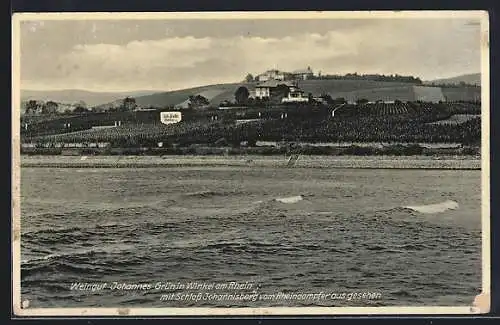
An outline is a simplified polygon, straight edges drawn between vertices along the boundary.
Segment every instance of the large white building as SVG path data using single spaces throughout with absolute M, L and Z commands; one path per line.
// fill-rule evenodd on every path
M 309 66 L 305 69 L 301 69 L 290 72 L 286 72 L 275 69 L 268 70 L 261 74 L 257 75 L 255 79 L 260 82 L 272 80 L 279 80 L 283 81 L 296 79 L 305 80 L 309 79 L 315 75 L 312 70 Z
M 309 66 L 305 69 L 301 69 L 293 71 L 292 74 L 293 75 L 295 79 L 299 79 L 306 80 L 311 78 L 314 74 L 311 68 Z
M 260 74 L 256 77 L 257 81 L 264 82 L 262 81 L 275 80 L 282 80 L 280 81 L 286 80 L 289 73 L 288 73 L 274 69 L 270 70 L 268 70 L 264 73 Z

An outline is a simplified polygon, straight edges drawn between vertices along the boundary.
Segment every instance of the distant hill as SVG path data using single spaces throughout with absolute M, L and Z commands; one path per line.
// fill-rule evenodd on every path
M 433 84 L 431 83 L 440 84 L 450 84 L 457 85 L 463 82 L 470 85 L 475 85 L 480 86 L 481 84 L 481 74 L 479 73 L 475 73 L 473 74 L 467 74 L 454 77 L 450 78 L 439 79 L 423 82 L 426 84 Z
M 133 97 L 155 93 L 155 91 L 146 91 L 118 92 L 95 92 L 75 89 L 46 91 L 30 90 L 21 90 L 21 101 L 33 100 L 46 101 L 51 100 L 60 103 L 65 103 L 70 104 L 83 101 L 90 107 L 107 103 L 120 99 L 122 99 L 128 96 Z

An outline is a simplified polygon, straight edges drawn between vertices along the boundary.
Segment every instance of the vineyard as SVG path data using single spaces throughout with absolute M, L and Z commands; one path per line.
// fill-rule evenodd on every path
M 213 131 L 218 129 L 217 125 L 219 122 L 182 122 L 175 124 L 165 125 L 160 123 L 152 124 L 130 124 L 111 128 L 86 130 L 64 134 L 49 135 L 34 137 L 31 140 L 35 142 L 44 143 L 100 143 L 105 142 L 117 145 L 126 144 L 150 144 L 157 145 L 158 142 L 167 141 L 188 135 L 194 139 L 200 139 L 209 140 L 213 139 L 209 135 L 214 133 Z
M 424 119 L 410 121 L 405 119 L 381 117 L 363 117 L 356 119 L 333 119 L 326 121 L 270 121 L 262 123 L 257 127 L 250 128 L 243 125 L 241 133 L 245 136 L 250 136 L 255 133 L 259 134 L 259 140 L 266 141 L 278 141 L 282 140 L 312 142 L 394 142 L 459 143 L 470 144 L 479 143 L 480 139 L 481 122 L 479 116 L 461 124 L 426 124 Z
M 280 108 L 267 110 L 255 108 L 245 110 L 204 113 L 176 124 L 166 125 L 159 123 L 157 113 L 140 115 L 132 113 L 117 115 L 90 115 L 83 117 L 71 117 L 72 128 L 62 131 L 54 126 L 66 125 L 66 121 L 58 120 L 42 123 L 33 132 L 22 132 L 23 142 L 43 144 L 68 143 L 109 143 L 113 146 L 157 146 L 159 142 L 163 142 L 165 146 L 199 144 L 218 144 L 227 143 L 238 146 L 241 141 L 247 141 L 251 144 L 257 141 L 279 141 L 336 142 L 420 142 L 435 143 L 439 142 L 473 144 L 479 143 L 481 138 L 480 103 L 446 103 L 434 104 L 413 102 L 409 103 L 398 102 L 386 103 L 379 102 L 356 105 L 348 104 L 335 106 L 335 114 L 330 114 L 328 110 L 317 108 L 306 109 Z M 118 118 L 125 122 L 118 126 L 101 129 L 90 129 L 92 124 L 108 125 Z M 455 123 L 435 123 L 451 119 L 457 114 L 466 114 L 470 116 Z M 258 119 L 252 122 L 240 124 L 234 121 L 244 119 Z M 217 120 L 210 119 L 210 114 L 220 114 L 221 118 Z
M 383 116 L 406 115 L 411 116 L 426 115 L 433 116 L 436 120 L 448 117 L 454 114 L 481 114 L 481 107 L 480 103 L 467 103 L 463 102 L 451 103 L 440 103 L 436 104 L 432 103 L 412 102 L 400 102 L 396 101 L 395 103 L 385 103 L 381 102 L 377 103 L 370 103 L 358 105 L 345 105 L 341 109 L 339 113 L 352 116 L 358 115 L 371 116 Z

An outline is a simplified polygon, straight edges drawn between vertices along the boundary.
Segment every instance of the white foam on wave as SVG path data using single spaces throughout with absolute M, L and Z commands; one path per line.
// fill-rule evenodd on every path
M 133 250 L 136 248 L 132 245 L 122 244 L 117 244 L 115 245 L 109 245 L 101 247 L 96 247 L 88 249 L 86 248 L 72 250 L 64 252 L 57 253 L 53 253 L 43 256 L 24 259 L 20 262 L 23 264 L 39 261 L 49 260 L 56 259 L 78 255 L 83 255 L 99 253 L 109 253 L 114 254 Z
M 64 256 L 68 254 L 60 253 L 52 253 L 54 254 L 50 254 L 40 257 L 34 257 L 21 260 L 21 264 L 25 264 L 38 261 L 49 260 L 55 258 L 63 257 Z
M 275 202 L 276 201 L 281 203 L 290 204 L 296 203 L 304 199 L 302 195 L 297 195 L 299 196 L 295 196 L 280 198 L 275 198 Z
M 434 204 L 423 205 L 417 206 L 407 206 L 404 208 L 410 209 L 414 211 L 426 214 L 431 214 L 444 212 L 448 210 L 454 210 L 459 208 L 459 204 L 456 202 L 452 200 L 448 200 L 443 202 Z

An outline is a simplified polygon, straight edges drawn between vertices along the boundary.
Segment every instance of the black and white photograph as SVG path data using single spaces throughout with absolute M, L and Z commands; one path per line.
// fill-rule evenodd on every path
M 33 316 L 136 315 L 482 314 L 489 311 L 489 15 L 483 11 L 305 12 L 21 13 L 13 15 L 13 104 L 12 108 L 13 196 L 13 301 L 15 314 Z

